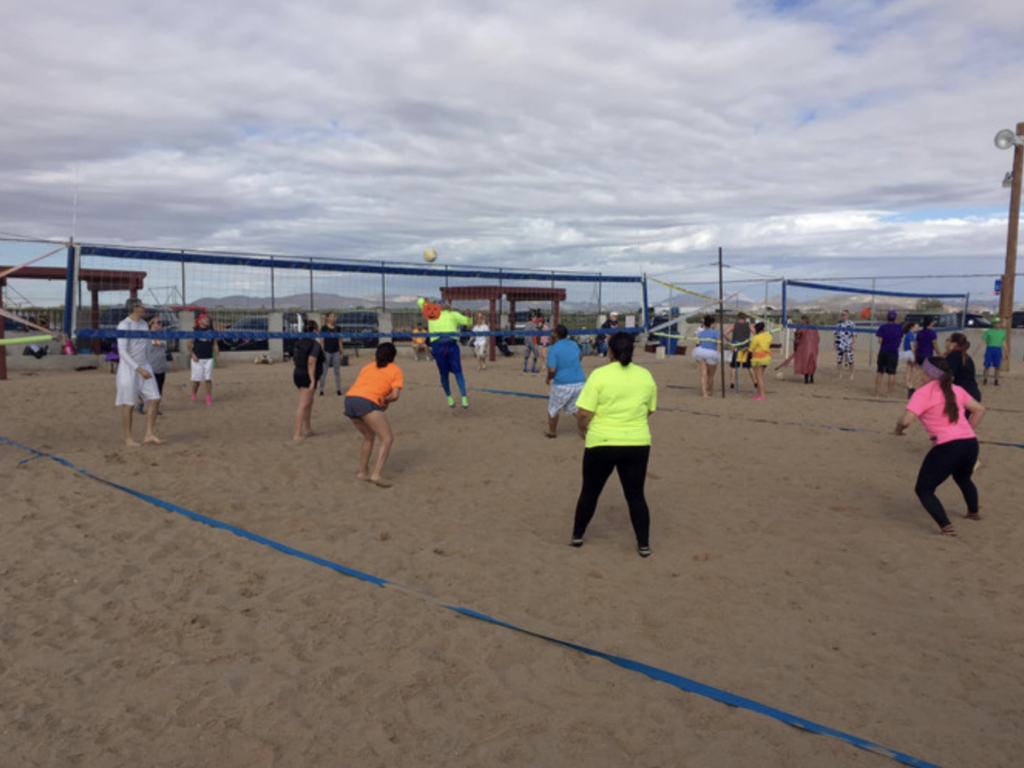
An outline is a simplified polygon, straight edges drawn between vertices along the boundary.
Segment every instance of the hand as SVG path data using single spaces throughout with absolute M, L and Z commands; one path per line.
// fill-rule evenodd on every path
M 142 378 L 147 380 L 152 378 L 152 373 L 144 368 L 140 367 L 135 370 L 143 377 Z

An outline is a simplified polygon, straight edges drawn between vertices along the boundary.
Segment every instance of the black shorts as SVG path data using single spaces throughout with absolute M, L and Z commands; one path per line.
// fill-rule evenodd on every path
M 378 404 L 368 399 L 356 396 L 346 396 L 344 406 L 344 416 L 354 419 L 360 418 L 374 411 L 381 411 L 382 409 Z
M 882 374 L 895 375 L 898 364 L 898 352 L 883 352 L 879 351 L 877 359 L 877 373 Z
M 308 374 L 308 370 L 295 368 L 293 375 L 293 380 L 297 388 L 302 389 L 307 389 L 311 386 L 312 382 L 311 382 Z
M 732 359 L 730 365 L 731 368 L 743 368 L 747 369 L 751 368 L 751 360 L 749 352 L 747 352 L 746 360 L 741 363 L 737 362 L 738 352 L 734 350 L 732 354 Z

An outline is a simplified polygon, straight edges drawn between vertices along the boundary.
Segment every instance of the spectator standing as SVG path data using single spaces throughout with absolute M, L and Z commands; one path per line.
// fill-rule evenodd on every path
M 891 310 L 887 314 L 887 322 L 879 327 L 876 331 L 876 335 L 880 340 L 880 346 L 877 358 L 877 368 L 875 386 L 875 397 L 880 396 L 883 375 L 888 375 L 886 397 L 891 395 L 895 386 L 895 377 L 899 358 L 900 344 L 903 338 L 903 328 L 896 321 L 897 311 Z
M 1006 329 L 1001 327 L 1002 319 L 997 316 L 992 319 L 993 326 L 982 333 L 982 340 L 986 346 L 983 364 L 983 377 L 982 384 L 987 386 L 989 369 L 993 369 L 994 386 L 999 386 L 999 372 L 1003 358 L 1007 335 Z
M 836 351 L 838 378 L 842 378 L 844 367 L 848 368 L 850 381 L 854 379 L 854 366 L 855 324 L 850 318 L 848 310 L 844 309 L 841 312 L 841 318 L 834 333 L 834 344 Z

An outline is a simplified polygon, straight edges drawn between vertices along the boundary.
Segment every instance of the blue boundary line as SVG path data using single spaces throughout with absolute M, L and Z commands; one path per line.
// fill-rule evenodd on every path
M 468 608 L 440 603 L 444 608 L 460 615 L 479 620 L 514 631 L 601 659 L 627 670 L 645 675 L 655 681 L 665 683 L 685 692 L 693 693 L 724 704 L 766 716 L 788 725 L 813 733 L 832 737 L 851 745 L 915 768 L 942 768 L 936 764 L 930 763 L 850 734 L 845 733 L 752 700 L 628 658 L 607 653 L 520 627 Z M 33 459 L 46 457 L 86 477 L 126 493 L 161 509 L 181 515 L 189 519 L 232 534 L 277 551 L 315 564 L 353 578 L 379 586 L 391 585 L 419 594 L 395 583 L 302 551 L 235 526 L 208 517 L 100 477 L 60 457 L 23 445 L 0 435 L 0 441 L 34 454 Z

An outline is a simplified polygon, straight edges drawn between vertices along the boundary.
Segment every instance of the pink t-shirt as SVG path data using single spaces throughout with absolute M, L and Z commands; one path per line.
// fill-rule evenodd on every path
M 917 416 L 935 444 L 939 445 L 956 440 L 976 438 L 975 432 L 968 421 L 964 405 L 973 398 L 959 386 L 953 385 L 952 389 L 961 415 L 955 424 L 950 422 L 945 412 L 945 398 L 938 382 L 933 380 L 917 390 L 905 407 Z

